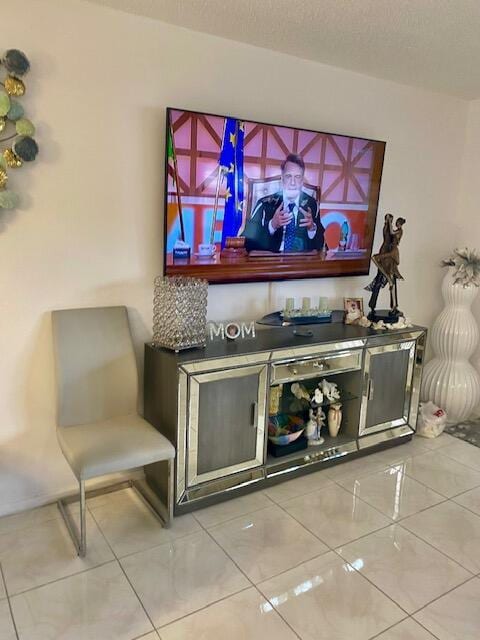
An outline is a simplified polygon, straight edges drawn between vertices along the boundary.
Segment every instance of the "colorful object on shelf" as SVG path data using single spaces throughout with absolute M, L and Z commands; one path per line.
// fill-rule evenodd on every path
M 33 137 L 35 133 L 35 127 L 29 119 L 24 117 L 24 108 L 17 98 L 21 98 L 25 94 L 26 88 L 22 77 L 30 70 L 30 64 L 24 53 L 16 49 L 9 49 L 0 60 L 0 72 L 2 68 L 6 71 L 6 77 L 0 77 L 0 136 L 0 208 L 9 209 L 17 207 L 19 203 L 19 198 L 17 194 L 11 191 L 6 191 L 6 185 L 8 181 L 8 170 L 22 167 L 23 163 L 34 161 L 38 154 L 39 148 Z
M 286 445 L 294 441 L 301 436 L 305 428 L 304 420 L 298 416 L 283 413 L 269 417 L 268 430 L 268 436 L 270 441 L 277 445 Z

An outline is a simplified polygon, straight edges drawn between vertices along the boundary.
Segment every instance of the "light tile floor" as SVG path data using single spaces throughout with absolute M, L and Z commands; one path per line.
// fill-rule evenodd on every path
M 177 518 L 171 530 L 164 530 L 132 489 L 88 500 L 89 555 L 85 560 L 78 559 L 56 508 L 49 506 L 0 519 L 0 640 L 330 640 L 480 640 L 480 449 L 445 434 L 433 441 L 415 438 L 411 443 L 306 476 Z

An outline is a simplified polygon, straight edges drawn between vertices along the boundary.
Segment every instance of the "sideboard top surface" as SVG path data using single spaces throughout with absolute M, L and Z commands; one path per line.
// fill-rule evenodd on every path
M 402 335 L 426 331 L 424 327 L 415 325 L 405 329 L 378 331 L 354 325 L 346 325 L 341 322 L 333 322 L 327 324 L 305 325 L 301 327 L 266 327 L 256 328 L 256 337 L 235 340 L 221 339 L 207 340 L 206 347 L 183 350 L 177 353 L 169 350 L 154 346 L 148 342 L 146 348 L 175 358 L 178 364 L 221 358 L 238 356 L 284 349 L 292 349 L 330 343 L 348 342 L 354 340 L 363 340 L 366 347 L 370 342 L 375 343 L 380 339 L 384 343 L 400 340 Z M 312 331 L 313 336 L 296 336 L 293 332 L 295 328 L 307 328 Z

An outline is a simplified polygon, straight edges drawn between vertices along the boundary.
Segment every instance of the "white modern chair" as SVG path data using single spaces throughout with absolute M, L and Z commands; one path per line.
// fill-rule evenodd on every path
M 58 505 L 79 555 L 86 556 L 86 502 L 85 481 L 109 474 L 163 461 L 168 465 L 168 481 L 166 507 L 143 481 L 129 481 L 129 485 L 136 488 L 165 526 L 169 526 L 173 513 L 173 461 L 176 453 L 173 445 L 137 413 L 138 375 L 126 307 L 112 307 L 60 310 L 52 312 L 58 395 L 57 404 L 57 436 L 62 452 L 79 482 L 80 496 L 80 532 L 67 511 L 67 503 L 76 499 L 59 500 Z

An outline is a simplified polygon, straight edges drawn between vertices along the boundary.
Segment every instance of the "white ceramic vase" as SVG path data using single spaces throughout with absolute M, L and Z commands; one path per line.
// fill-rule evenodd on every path
M 480 399 L 480 376 L 469 361 L 476 348 L 479 337 L 479 331 L 474 317 L 471 311 L 471 305 L 478 292 L 478 288 L 472 285 L 464 287 L 460 284 L 453 284 L 452 269 L 449 269 L 442 283 L 442 293 L 446 306 L 433 324 L 430 339 L 435 356 L 424 368 L 421 392 L 422 401 L 431 400 L 446 411 L 449 424 L 459 423 L 469 418 Z
M 330 406 L 328 413 L 328 423 L 329 433 L 331 437 L 336 437 L 339 431 L 341 425 L 342 417 L 342 412 L 341 407 L 343 406 L 339 403 L 335 403 Z

